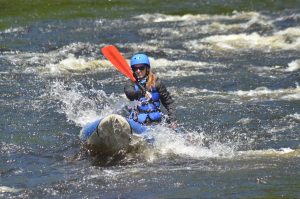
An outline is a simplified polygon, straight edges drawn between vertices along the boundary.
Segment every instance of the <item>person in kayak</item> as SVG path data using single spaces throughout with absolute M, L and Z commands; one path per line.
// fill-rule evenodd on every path
M 160 109 L 160 103 L 165 107 L 167 111 L 167 115 L 166 120 L 170 125 L 171 129 L 176 129 L 176 119 L 174 101 L 171 96 L 163 82 L 151 71 L 150 62 L 148 56 L 144 54 L 140 53 L 132 56 L 130 63 L 133 74 L 137 81 L 137 83 L 130 81 L 127 82 L 124 88 L 125 93 L 128 99 L 132 101 L 136 100 L 139 101 L 138 105 L 134 108 L 129 109 L 130 113 L 128 121 L 133 130 L 138 133 L 142 133 L 145 129 L 144 125 L 149 125 L 161 122 L 163 118 L 163 115 Z

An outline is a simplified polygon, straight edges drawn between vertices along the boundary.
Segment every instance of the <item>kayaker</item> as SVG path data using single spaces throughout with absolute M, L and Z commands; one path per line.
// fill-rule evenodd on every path
M 125 93 L 128 99 L 132 101 L 136 100 L 139 101 L 138 105 L 130 110 L 128 121 L 134 131 L 138 132 L 143 130 L 139 129 L 141 125 L 149 125 L 161 122 L 164 117 L 160 109 L 160 103 L 166 108 L 167 112 L 166 120 L 170 125 L 171 129 L 176 129 L 176 121 L 174 101 L 171 96 L 163 82 L 151 71 L 150 62 L 148 56 L 145 54 L 140 53 L 132 56 L 130 63 L 132 71 L 134 76 L 137 80 L 138 84 L 131 81 L 127 82 L 124 88 Z M 141 86 L 137 85 L 140 84 Z

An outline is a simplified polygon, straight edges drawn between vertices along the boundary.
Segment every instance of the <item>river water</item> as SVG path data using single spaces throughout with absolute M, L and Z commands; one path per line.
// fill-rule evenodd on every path
M 300 1 L 203 1 L 189 0 L 184 3 L 180 1 L 112 1 L 103 3 L 91 1 L 71 1 L 67 3 L 43 3 L 37 1 L 26 4 L 16 0 L 18 6 L 1 0 L 0 62 L 0 198 L 143 198 L 148 199 L 173 198 L 300 198 L 300 142 L 299 138 L 300 128 Z M 113 113 L 119 113 L 128 102 L 123 92 L 123 85 L 127 80 L 99 53 L 102 46 L 115 44 L 128 60 L 135 52 L 145 52 L 149 55 L 153 70 L 165 83 L 176 100 L 178 124 L 186 132 L 184 137 L 169 130 L 163 126 L 158 126 L 153 133 L 157 141 L 151 149 L 139 151 L 119 162 L 104 165 L 100 157 L 91 157 L 82 146 L 79 133 L 84 124 Z

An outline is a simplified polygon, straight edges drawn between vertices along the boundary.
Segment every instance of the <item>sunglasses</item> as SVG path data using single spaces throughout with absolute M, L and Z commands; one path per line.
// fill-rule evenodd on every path
M 142 71 L 145 70 L 146 66 L 145 65 L 141 65 L 143 66 L 133 67 L 133 70 L 134 72 L 138 70 Z

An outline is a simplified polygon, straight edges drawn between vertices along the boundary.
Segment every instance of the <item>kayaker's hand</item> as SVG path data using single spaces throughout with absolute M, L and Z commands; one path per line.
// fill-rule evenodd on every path
M 152 94 L 150 92 L 146 91 L 145 96 L 148 100 L 151 100 L 152 98 Z

